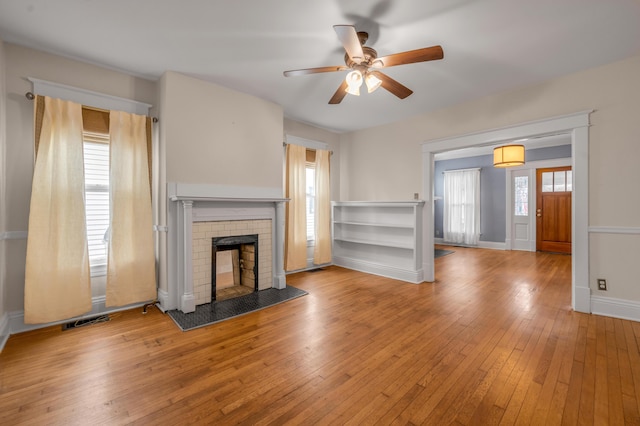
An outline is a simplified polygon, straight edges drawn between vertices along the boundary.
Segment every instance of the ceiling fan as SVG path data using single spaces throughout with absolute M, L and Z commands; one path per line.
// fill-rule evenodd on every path
M 368 32 L 356 32 L 355 27 L 351 25 L 334 25 L 333 27 L 346 52 L 345 57 L 345 66 L 331 66 L 294 70 L 284 71 L 285 77 L 310 74 L 351 70 L 345 79 L 329 101 L 329 104 L 339 104 L 347 94 L 359 95 L 360 86 L 365 81 L 369 94 L 381 86 L 402 100 L 414 92 L 410 89 L 378 70 L 399 65 L 443 59 L 444 55 L 440 45 L 379 57 L 373 48 L 364 45 L 368 38 Z

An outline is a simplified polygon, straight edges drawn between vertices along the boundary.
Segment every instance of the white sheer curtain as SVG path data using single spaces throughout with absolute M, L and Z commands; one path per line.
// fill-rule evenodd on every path
M 25 294 L 24 317 L 25 323 L 42 323 L 63 320 L 91 311 L 91 288 L 88 249 L 85 222 L 82 105 L 45 96 L 43 104 L 40 95 L 36 102 L 36 136 L 39 132 L 33 179 L 29 218 L 25 276 Z M 42 104 L 44 109 L 40 128 L 39 120 Z
M 146 117 L 119 111 L 110 111 L 110 198 L 111 218 L 110 235 L 108 251 L 106 306 L 120 306 L 134 303 L 154 300 L 156 296 L 155 263 L 151 197 L 149 177 L 149 159 L 147 150 Z
M 454 243 L 469 245 L 477 245 L 480 233 L 480 169 L 468 169 L 467 170 L 447 171 L 444 174 L 444 216 L 443 220 L 444 230 L 444 241 Z
M 316 192 L 315 219 L 315 228 L 314 264 L 318 265 L 323 264 L 330 263 L 332 259 L 331 248 L 331 230 L 330 226 L 331 218 L 330 185 L 330 151 L 324 150 L 316 150 L 315 155 L 315 188 Z
M 286 216 L 285 220 L 286 224 L 285 229 L 285 271 L 291 271 L 305 268 L 307 264 L 306 243 L 307 245 L 306 220 L 306 190 L 305 186 L 306 178 L 306 147 L 289 144 L 286 147 L 286 197 L 290 199 L 286 204 L 285 212 Z

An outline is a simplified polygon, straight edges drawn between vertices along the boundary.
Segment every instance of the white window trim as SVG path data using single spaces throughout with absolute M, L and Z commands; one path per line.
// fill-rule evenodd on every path
M 329 150 L 328 144 L 323 142 L 306 139 L 295 136 L 289 135 L 285 135 L 285 143 L 290 144 L 302 146 L 309 149 L 320 150 Z
M 39 95 L 52 97 L 70 101 L 85 105 L 107 110 L 116 110 L 141 115 L 149 115 L 149 111 L 152 105 L 141 102 L 78 88 L 58 83 L 28 77 L 28 79 L 33 85 L 33 92 Z

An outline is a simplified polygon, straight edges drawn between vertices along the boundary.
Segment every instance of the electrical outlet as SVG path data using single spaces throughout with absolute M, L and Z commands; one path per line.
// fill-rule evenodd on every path
M 599 291 L 600 290 L 606 291 L 607 290 L 607 286 L 606 279 L 597 279 L 598 287 Z

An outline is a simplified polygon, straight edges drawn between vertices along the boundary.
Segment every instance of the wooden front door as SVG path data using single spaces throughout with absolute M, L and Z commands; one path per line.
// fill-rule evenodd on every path
M 536 250 L 571 254 L 571 232 L 572 226 L 571 217 L 572 177 L 571 166 L 566 167 L 537 169 L 536 178 L 537 187 L 536 192 L 537 197 L 536 208 Z

